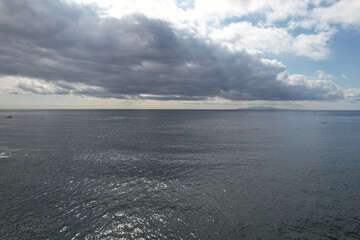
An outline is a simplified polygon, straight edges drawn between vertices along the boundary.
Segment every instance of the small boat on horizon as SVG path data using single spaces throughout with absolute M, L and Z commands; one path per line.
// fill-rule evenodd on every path
M 9 119 L 12 118 L 12 115 L 7 115 L 9 116 L 4 117 Z

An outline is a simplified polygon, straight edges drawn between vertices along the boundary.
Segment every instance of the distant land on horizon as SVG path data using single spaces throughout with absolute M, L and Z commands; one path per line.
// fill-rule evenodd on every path
M 257 106 L 255 107 L 239 108 L 236 110 L 294 110 L 292 109 L 285 109 L 273 107 L 265 107 L 261 106 Z

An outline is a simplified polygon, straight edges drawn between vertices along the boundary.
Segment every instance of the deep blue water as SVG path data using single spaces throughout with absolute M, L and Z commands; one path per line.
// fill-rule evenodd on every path
M 2 110 L 0 120 L 0 239 L 221 239 L 360 239 L 360 111 L 256 111 L 108 110 L 6 111 Z M 4 118 L 12 113 L 13 119 Z

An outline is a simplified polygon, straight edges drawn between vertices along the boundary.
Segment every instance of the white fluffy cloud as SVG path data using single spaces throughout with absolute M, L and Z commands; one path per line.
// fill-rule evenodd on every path
M 292 36 L 285 28 L 254 26 L 248 22 L 239 22 L 237 23 L 233 23 L 221 29 L 214 29 L 210 36 L 214 41 L 233 50 L 241 50 L 245 49 L 251 52 L 261 51 L 267 53 L 281 54 L 285 53 L 294 54 L 300 56 L 305 56 L 315 60 L 325 59 L 331 51 L 326 43 L 330 40 L 334 32 L 324 32 L 316 34 L 301 34 L 297 36 Z
M 318 24 L 324 26 L 328 27 L 333 23 L 342 25 L 345 27 L 355 27 L 360 28 L 360 0 L 342 0 L 337 2 L 327 7 L 322 7 L 314 9 L 310 17 L 317 21 Z
M 327 44 L 328 42 L 331 38 L 333 34 L 332 32 L 320 32 L 322 33 L 314 34 L 301 34 L 295 37 L 293 42 L 292 44 L 292 48 L 296 55 L 309 57 L 315 60 L 326 59 L 330 52 L 330 50 Z
M 278 54 L 291 51 L 292 45 L 294 40 L 292 36 L 283 28 L 270 27 L 262 27 L 254 26 L 248 22 L 239 22 L 237 23 L 233 23 L 221 29 L 215 29 L 209 34 L 211 39 L 212 39 L 219 44 L 227 47 L 231 49 L 240 51 L 245 49 L 251 52 L 256 52 L 257 50 L 263 52 L 268 52 Z

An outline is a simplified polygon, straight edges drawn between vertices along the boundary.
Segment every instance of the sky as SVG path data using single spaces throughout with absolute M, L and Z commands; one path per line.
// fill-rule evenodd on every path
M 27 109 L 86 108 L 147 109 L 151 108 L 180 109 L 232 109 L 258 106 L 298 109 L 313 109 L 360 110 L 360 0 L 354 0 L 204 0 L 0 0 L 0 109 Z

